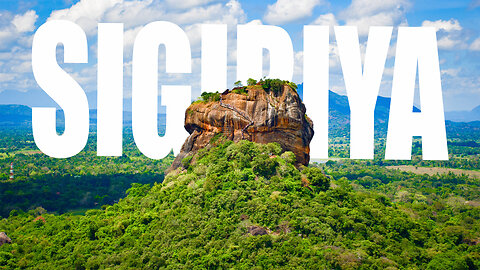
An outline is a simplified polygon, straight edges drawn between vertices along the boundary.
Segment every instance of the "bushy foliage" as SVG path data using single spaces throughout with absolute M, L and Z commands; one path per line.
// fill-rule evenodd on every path
M 146 157 L 136 148 L 131 131 L 124 130 L 124 144 L 123 155 L 119 157 L 107 157 L 97 156 L 95 140 L 95 134 L 91 134 L 86 149 L 75 156 L 67 159 L 57 159 L 49 157 L 36 149 L 31 134 L 25 133 L 18 134 L 11 132 L 6 133 L 0 132 L 0 149 L 9 149 L 9 154 L 3 156 L 0 152 L 0 217 L 7 217 L 12 210 L 27 211 L 40 206 L 51 212 L 64 213 L 70 211 L 81 211 L 91 208 L 98 208 L 105 204 L 112 204 L 120 198 L 125 197 L 125 192 L 133 183 L 150 184 L 163 181 L 163 172 L 172 164 L 174 157 L 172 153 L 162 160 L 154 160 Z M 10 162 L 14 162 L 14 180 L 9 180 L 9 172 Z M 9 143 L 11 139 L 23 142 L 13 146 Z M 18 149 L 18 145 L 24 148 Z M 28 134 L 30 138 L 24 136 Z
M 305 168 L 302 172 L 307 178 L 312 186 L 314 186 L 318 188 L 323 191 L 325 191 L 329 189 L 330 185 L 330 181 L 319 168 L 311 167 L 309 168 Z
M 200 96 L 196 102 L 216 102 L 220 100 L 220 94 L 217 90 L 217 92 L 202 92 L 201 96 Z
M 295 90 L 297 89 L 297 85 L 295 83 L 284 80 L 276 79 L 261 79 L 259 82 L 263 89 L 268 92 L 273 91 L 274 93 L 278 93 L 283 85 L 287 85 L 291 87 L 291 88 Z
M 188 156 L 184 158 L 183 158 L 181 162 L 183 167 L 186 168 L 188 168 L 193 157 L 194 156 Z
M 247 85 L 250 86 L 256 85 L 257 84 L 257 80 L 250 78 L 247 80 Z
M 292 89 L 297 90 L 298 87 L 296 83 L 287 81 L 287 83 Z
M 260 82 L 261 85 L 264 90 L 268 92 L 272 91 L 275 93 L 279 92 L 281 89 L 281 88 L 285 83 L 285 82 L 279 79 L 262 79 Z
M 474 243 L 479 236 L 479 207 L 465 206 L 459 212 L 455 202 L 438 206 L 426 203 L 418 205 L 393 201 L 388 197 L 375 191 L 361 190 L 347 178 L 334 179 L 330 189 L 320 188 L 325 181 L 321 168 L 296 169 L 289 153 L 282 153 L 279 144 L 260 145 L 245 141 L 237 143 L 216 138 L 214 147 L 201 151 L 187 170 L 170 172 L 163 183 L 152 186 L 135 185 L 129 191 L 129 195 L 118 203 L 99 210 L 90 210 L 83 216 L 62 215 L 56 216 L 40 212 L 17 213 L 0 222 L 0 231 L 6 231 L 14 244 L 0 246 L 0 268 L 26 268 L 49 269 L 62 268 L 93 269 L 107 268 L 132 269 L 334 269 L 443 269 L 450 267 L 461 269 L 477 269 L 480 265 L 480 245 Z M 43 216 L 45 223 L 34 221 L 39 215 Z M 267 169 L 259 169 L 260 164 L 267 164 Z
M 231 93 L 232 92 L 237 94 L 248 95 L 248 93 L 246 89 L 246 87 L 239 87 L 232 89 Z

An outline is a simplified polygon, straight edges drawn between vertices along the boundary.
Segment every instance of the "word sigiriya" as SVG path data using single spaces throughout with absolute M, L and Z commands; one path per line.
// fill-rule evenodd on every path
M 435 29 L 427 27 L 400 27 L 398 29 L 385 159 L 411 159 L 412 136 L 422 136 L 423 158 L 429 160 L 444 160 L 448 158 L 439 63 Z M 161 85 L 161 105 L 166 107 L 166 131 L 164 136 L 158 135 L 158 49 L 160 45 L 165 46 L 165 73 L 192 73 L 191 47 L 186 34 L 180 27 L 170 22 L 156 20 L 142 28 L 135 39 L 132 60 L 132 126 L 135 143 L 141 152 L 148 157 L 155 159 L 164 158 L 172 149 L 177 155 L 184 140 L 188 135 L 183 126 L 185 110 L 191 102 L 191 85 Z M 65 130 L 60 136 L 56 132 L 56 108 L 33 107 L 32 124 L 34 140 L 41 151 L 52 157 L 63 158 L 74 156 L 86 146 L 89 129 L 89 107 L 85 92 L 77 82 L 58 65 L 56 57 L 58 43 L 64 46 L 64 63 L 88 63 L 88 46 L 85 32 L 77 25 L 68 21 L 53 20 L 42 25 L 35 34 L 32 47 L 32 66 L 34 76 L 38 84 L 65 112 Z M 357 28 L 353 26 L 335 26 L 334 31 L 351 112 L 350 157 L 356 159 L 372 159 L 374 155 L 374 111 L 392 35 L 393 27 L 370 27 L 363 68 L 361 58 Z M 97 105 L 97 155 L 102 156 L 122 156 L 123 66 L 123 23 L 102 23 L 98 25 Z M 315 135 L 310 146 L 312 158 L 328 158 L 329 26 L 304 26 L 303 70 L 304 100 L 309 117 L 314 121 Z M 249 78 L 262 78 L 262 56 L 264 48 L 270 52 L 270 68 L 268 77 L 291 81 L 293 76 L 294 52 L 290 37 L 285 30 L 277 26 L 259 25 L 237 25 L 237 79 L 245 82 Z M 227 26 L 222 24 L 202 26 L 201 57 L 201 90 L 227 89 Z M 412 112 L 417 68 L 422 112 Z

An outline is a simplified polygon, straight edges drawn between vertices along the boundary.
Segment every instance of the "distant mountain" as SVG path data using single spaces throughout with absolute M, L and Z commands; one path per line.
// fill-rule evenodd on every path
M 32 110 L 30 107 L 23 105 L 14 105 L 11 104 L 7 105 L 0 105 L 0 127 L 6 128 L 13 127 L 26 127 L 31 128 L 32 114 Z M 123 122 L 125 127 L 131 127 L 132 123 L 132 113 L 128 111 L 123 111 Z M 89 112 L 90 120 L 90 125 L 96 125 L 97 121 L 97 110 L 92 108 Z M 57 109 L 57 123 L 60 127 L 64 125 L 64 118 L 63 111 Z M 159 114 L 159 126 L 164 126 L 166 122 L 166 114 Z
M 350 110 L 348 100 L 348 98 L 331 91 L 329 91 L 329 95 L 330 129 L 337 129 L 344 130 L 349 129 Z M 31 108 L 23 105 L 0 105 L 0 126 L 27 126 L 31 125 Z M 378 124 L 386 124 L 388 121 L 390 102 L 390 98 L 378 96 L 375 111 L 375 122 Z M 126 127 L 131 126 L 132 117 L 131 116 L 131 112 L 126 110 L 123 114 L 124 124 Z M 97 109 L 90 109 L 90 123 L 95 125 L 97 121 Z M 64 123 L 62 111 L 58 110 L 57 117 L 57 122 L 60 126 Z M 160 126 L 164 125 L 166 116 L 162 109 L 159 116 L 159 124 Z M 303 98 L 303 84 L 299 84 L 297 90 L 301 98 Z M 125 107 L 131 106 L 130 100 L 124 100 Z M 56 106 L 51 99 L 49 104 L 44 106 Z M 39 106 L 38 103 L 32 102 L 33 106 Z M 414 111 L 418 111 L 418 109 L 414 107 Z M 15 94 L 22 96 L 19 92 Z M 46 100 L 40 100 L 40 102 L 44 102 Z M 49 99 L 48 95 L 46 98 Z
M 332 91 L 329 91 L 329 125 L 330 133 L 335 136 L 338 135 L 344 136 L 349 133 L 350 111 L 348 97 L 343 95 L 340 95 Z M 384 135 L 386 133 L 391 99 L 388 97 L 378 96 L 377 98 L 375 110 L 375 117 L 376 133 L 380 133 Z M 298 84 L 297 91 L 299 95 L 303 100 L 303 84 Z M 413 112 L 421 112 L 415 105 L 412 109 Z M 307 116 L 308 114 L 308 108 L 307 110 Z
M 480 132 L 480 105 L 471 111 L 449 112 L 445 112 L 446 122 L 445 120 L 447 135 L 448 138 L 466 140 L 470 139 Z M 342 136 L 348 136 L 350 128 L 349 124 L 350 112 L 348 100 L 347 96 L 342 96 L 329 90 L 329 128 L 331 136 L 335 137 Z M 375 132 L 376 136 L 385 137 L 387 130 L 389 111 L 391 99 L 387 97 L 378 96 L 375 111 Z M 297 91 L 303 100 L 303 85 L 299 83 Z M 413 112 L 421 112 L 417 107 L 413 107 Z
M 12 127 L 15 126 L 26 126 L 30 125 L 31 121 L 31 110 L 28 106 L 20 105 L 0 105 L 0 126 Z
M 331 136 L 347 136 L 349 132 L 350 112 L 348 100 L 347 96 L 340 95 L 329 90 L 329 127 Z M 6 128 L 15 127 L 31 127 L 31 108 L 23 105 L 9 105 L 0 105 L 0 127 Z M 480 121 L 480 106 L 469 112 L 446 112 L 446 123 L 449 134 L 449 138 L 456 135 L 455 130 L 464 130 L 460 133 L 464 134 L 468 130 L 472 128 L 476 130 L 479 122 L 460 125 L 454 122 L 461 122 Z M 387 130 L 387 125 L 391 98 L 378 96 L 375 111 L 375 133 L 384 136 Z M 132 122 L 131 112 L 126 109 L 123 114 L 124 124 L 125 127 L 131 127 L 131 120 Z M 97 122 L 97 109 L 90 109 L 90 123 L 95 126 Z M 159 127 L 165 126 L 165 120 L 166 116 L 162 109 L 159 118 Z M 61 127 L 63 123 L 63 111 L 57 111 L 57 121 Z M 298 84 L 297 91 L 303 100 L 303 84 Z M 130 100 L 124 99 L 124 106 L 131 109 L 131 104 Z M 40 104 L 32 101 L 32 106 L 40 106 Z M 419 112 L 419 108 L 413 107 L 413 112 Z M 43 106 L 54 106 L 54 104 L 46 105 L 42 102 Z M 6 101 L 0 99 L 2 103 Z
M 0 92 L 0 104 L 8 105 L 11 104 L 20 104 L 25 105 L 29 107 L 37 107 L 35 106 L 44 107 L 53 107 L 57 106 L 55 102 L 42 90 L 32 90 L 25 92 L 16 91 L 12 90 L 5 90 Z
M 6 90 L 0 91 L 0 105 L 21 104 L 30 107 L 55 107 L 60 110 L 60 107 L 42 90 L 35 89 L 24 92 L 10 90 Z M 87 98 L 90 109 L 97 109 L 97 91 L 85 93 Z M 132 110 L 132 102 L 131 98 L 123 98 L 123 110 L 127 112 Z M 159 114 L 165 114 L 165 107 L 159 105 Z M 160 105 L 160 98 L 159 103 Z
M 470 111 L 457 111 L 445 112 L 445 116 L 446 120 L 448 120 L 456 122 L 463 122 L 480 121 L 480 106 L 476 107 Z

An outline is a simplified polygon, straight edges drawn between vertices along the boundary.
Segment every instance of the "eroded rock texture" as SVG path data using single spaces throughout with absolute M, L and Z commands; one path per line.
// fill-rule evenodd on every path
M 296 91 L 286 84 L 276 91 L 270 90 L 265 91 L 260 85 L 249 86 L 245 89 L 246 93 L 239 94 L 228 90 L 220 95 L 220 101 L 202 102 L 196 102 L 189 106 L 185 115 L 185 128 L 190 134 L 183 145 L 180 153 L 173 162 L 172 169 L 180 167 L 183 158 L 194 155 L 200 149 L 207 146 L 215 135 L 221 133 L 230 140 L 237 142 L 243 139 L 259 143 L 278 142 L 285 151 L 292 151 L 296 157 L 297 164 L 307 165 L 309 161 L 309 144 L 313 136 L 313 123 L 306 115 L 305 107 Z

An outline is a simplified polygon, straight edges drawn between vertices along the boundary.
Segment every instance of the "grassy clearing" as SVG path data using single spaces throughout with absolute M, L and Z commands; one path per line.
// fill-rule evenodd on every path
M 386 168 L 390 169 L 394 169 L 402 171 L 411 172 L 418 174 L 426 174 L 430 175 L 441 174 L 447 174 L 451 172 L 457 175 L 461 175 L 464 174 L 474 178 L 480 179 L 480 171 L 466 170 L 449 168 L 433 167 L 420 167 L 409 165 L 402 165 L 398 166 L 386 166 Z

